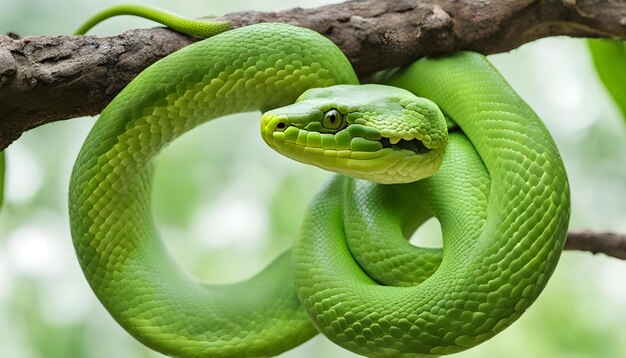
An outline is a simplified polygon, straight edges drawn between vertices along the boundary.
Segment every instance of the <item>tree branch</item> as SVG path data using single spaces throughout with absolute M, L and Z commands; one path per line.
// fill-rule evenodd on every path
M 441 55 L 460 50 L 472 50 L 487 54 L 507 51 L 539 38 L 558 35 L 585 37 L 609 37 L 626 39 L 626 2 L 618 0 L 606 0 L 600 4 L 595 0 L 505 0 L 496 2 L 484 1 L 422 0 L 366 0 L 349 2 L 309 9 L 298 8 L 274 13 L 248 12 L 235 13 L 224 16 L 235 28 L 261 22 L 283 22 L 313 29 L 328 37 L 344 51 L 360 75 L 367 75 L 379 70 L 407 64 L 425 55 Z M 19 39 L 15 35 L 0 36 L 0 150 L 6 147 L 26 130 L 54 121 L 99 113 L 110 100 L 139 72 L 160 58 L 197 40 L 162 28 L 129 31 L 117 36 L 101 38 L 89 36 L 38 36 Z
M 250 12 L 233 13 L 220 18 L 230 21 L 234 28 L 261 22 L 283 22 L 312 29 L 329 38 L 344 51 L 359 74 L 364 76 L 383 69 L 407 64 L 423 56 L 447 54 L 459 50 L 471 50 L 487 54 L 509 51 L 535 39 L 559 35 L 582 37 L 608 37 L 626 40 L 626 2 L 618 0 L 607 0 L 600 3 L 594 0 L 505 0 L 496 2 L 482 1 L 424 0 L 367 0 L 349 2 L 309 9 L 298 8 L 274 13 Z M 0 37 L 0 150 L 5 148 L 25 131 L 50 122 L 99 113 L 128 82 L 145 68 L 159 59 L 197 40 L 163 28 L 129 30 L 121 35 L 101 38 L 92 36 L 37 36 L 20 39 L 15 33 Z M 564 249 L 600 253 L 626 260 L 626 236 L 610 233 L 571 230 Z
M 573 250 L 588 251 L 594 254 L 601 253 L 620 259 L 626 260 L 626 235 L 622 235 L 608 232 L 594 232 L 587 230 L 570 230 L 565 245 L 565 250 Z

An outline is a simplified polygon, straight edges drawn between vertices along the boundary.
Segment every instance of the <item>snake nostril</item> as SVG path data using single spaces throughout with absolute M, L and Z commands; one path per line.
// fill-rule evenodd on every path
M 285 127 L 286 129 L 286 124 L 283 122 L 279 122 L 276 124 L 275 131 L 284 131 Z

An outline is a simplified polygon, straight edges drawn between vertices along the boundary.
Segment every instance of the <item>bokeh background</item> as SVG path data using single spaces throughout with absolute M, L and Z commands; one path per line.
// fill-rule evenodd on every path
M 0 357 L 160 357 L 137 342 L 113 321 L 91 292 L 75 259 L 68 226 L 67 192 L 72 163 L 95 118 L 83 118 L 48 125 L 26 133 L 7 150 L 8 173 L 6 203 L 0 216 Z M 158 161 L 154 212 L 167 245 L 182 265 L 199 278 L 214 283 L 230 282 L 252 275 L 291 244 L 309 201 L 330 174 L 283 158 L 264 146 L 258 132 L 259 114 L 246 114 L 220 119 L 189 133 L 168 148 Z M 524 99 L 530 103 L 552 132 L 566 164 L 572 188 L 572 227 L 626 232 L 626 124 L 596 78 L 583 39 L 551 38 L 530 43 L 510 53 L 489 57 Z M 454 357 L 626 357 L 626 261 L 578 252 L 565 252 L 546 290 L 522 318 L 494 339 Z M 119 1 L 73 0 L 0 0 L 0 34 L 11 30 L 21 35 L 70 34 L 88 16 Z M 241 0 L 228 2 L 143 0 L 134 2 L 165 8 L 185 16 L 216 15 L 245 10 L 272 11 L 296 6 L 309 7 L 332 2 L 323 0 L 282 2 Z M 319 336 L 282 357 L 355 357 Z M 135 27 L 155 26 L 152 22 L 125 17 L 106 21 L 92 33 L 105 36 Z M 416 235 L 427 238 L 440 236 L 437 221 L 432 221 Z

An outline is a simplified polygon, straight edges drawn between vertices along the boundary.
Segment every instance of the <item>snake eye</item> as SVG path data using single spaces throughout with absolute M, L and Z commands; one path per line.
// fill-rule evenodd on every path
M 343 115 L 339 111 L 335 109 L 331 109 L 325 113 L 322 122 L 322 126 L 327 129 L 333 130 L 337 130 L 342 127 L 343 123 Z

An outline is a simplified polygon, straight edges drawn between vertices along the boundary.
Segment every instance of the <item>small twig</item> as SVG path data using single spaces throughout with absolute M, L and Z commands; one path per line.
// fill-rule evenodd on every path
M 620 259 L 626 260 L 626 235 L 607 232 L 595 232 L 588 230 L 570 230 L 565 245 L 565 250 L 573 250 L 588 251 L 594 254 L 601 253 Z

